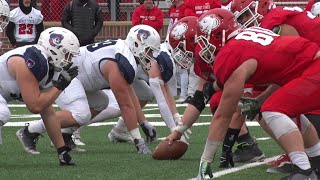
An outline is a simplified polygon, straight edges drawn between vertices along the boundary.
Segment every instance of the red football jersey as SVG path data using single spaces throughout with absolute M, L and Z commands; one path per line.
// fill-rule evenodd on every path
M 212 66 L 208 64 L 204 61 L 203 61 L 199 55 L 201 48 L 199 45 L 197 45 L 194 51 L 195 60 L 194 65 L 194 70 L 195 74 L 201 78 L 205 79 L 204 80 L 213 82 L 215 79 L 215 77 L 212 70 Z
M 211 9 L 217 8 L 221 8 L 221 4 L 220 0 L 186 0 L 185 3 L 186 7 L 185 12 L 185 16 L 195 16 L 199 17 L 204 13 Z
M 261 22 L 260 27 L 272 30 L 275 26 L 283 24 L 287 24 L 295 28 L 301 37 L 303 37 L 311 41 L 317 43 L 320 47 L 320 36 L 315 33 L 315 30 L 320 29 L 320 18 L 317 18 L 308 11 L 303 11 L 301 8 L 297 7 L 284 7 L 282 8 L 277 8 L 273 9 L 265 15 L 264 16 Z
M 214 73 L 219 83 L 223 85 L 237 68 L 244 62 L 252 58 L 258 60 L 258 65 L 255 73 L 250 78 L 247 83 L 250 83 L 256 85 L 272 84 L 277 84 L 281 86 L 285 84 L 289 81 L 301 75 L 303 71 L 311 65 L 316 54 L 319 50 L 319 48 L 316 44 L 298 36 L 279 36 L 266 29 L 257 27 L 253 27 L 245 30 L 229 41 L 220 51 L 215 59 L 214 68 Z

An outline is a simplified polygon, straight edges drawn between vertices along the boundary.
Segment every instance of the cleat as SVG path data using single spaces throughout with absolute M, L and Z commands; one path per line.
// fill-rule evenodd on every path
M 109 141 L 112 142 L 125 142 L 134 143 L 133 137 L 131 135 L 128 131 L 124 131 L 118 128 L 114 127 L 113 127 L 111 131 L 108 135 Z
M 271 173 L 294 173 L 295 171 L 294 167 L 296 167 L 290 162 L 283 162 L 278 166 L 274 166 L 267 169 L 266 172 Z
M 74 143 L 78 146 L 83 146 L 86 144 L 81 141 L 80 130 L 79 129 L 75 131 L 72 136 Z
M 318 177 L 319 180 L 320 178 L 320 156 L 315 156 L 317 157 L 310 157 L 310 161 L 311 167 L 312 167 L 314 172 L 315 172 Z
M 72 134 L 62 133 L 63 138 L 65 143 L 65 147 L 66 146 L 72 150 L 72 151 L 79 152 L 86 152 L 86 150 L 81 148 L 77 147 L 72 138 Z
M 151 153 L 150 149 L 146 146 L 144 140 L 142 139 L 134 139 L 134 142 L 138 152 L 138 154 L 145 154 L 143 155 L 147 154 L 151 154 Z
M 252 144 L 250 144 L 246 142 L 241 143 L 237 145 L 237 148 L 233 154 L 233 161 L 239 163 L 247 163 L 258 162 L 262 162 L 266 157 L 264 153 L 259 149 L 258 144 L 255 140 Z
M 66 149 L 64 150 L 59 154 L 58 153 L 58 157 L 60 165 L 61 166 L 70 165 L 68 166 L 72 165 L 76 165 L 75 164 L 72 158 L 68 153 L 71 149 L 67 147 L 63 147 Z
M 39 133 L 32 133 L 28 132 L 27 127 L 29 126 L 27 126 L 20 129 L 16 132 L 16 136 L 19 141 L 20 141 L 23 147 L 26 152 L 35 155 L 40 154 L 40 152 L 36 150 L 36 144 L 40 135 Z
M 266 164 L 266 165 L 273 166 L 278 166 L 283 162 L 291 162 L 287 154 L 284 154 L 282 155 L 277 158 L 277 160 L 271 161 L 267 163 Z
M 78 146 L 85 146 L 85 143 L 82 142 L 80 138 L 76 138 L 73 136 L 72 136 L 74 143 Z
M 297 166 L 293 164 L 292 163 L 292 168 L 294 172 L 288 176 L 281 178 L 281 180 L 318 180 L 318 179 L 315 173 L 311 168 L 306 170 L 303 170 L 301 169 Z
M 187 98 L 187 97 L 179 96 L 181 97 L 174 102 L 178 103 L 184 103 Z

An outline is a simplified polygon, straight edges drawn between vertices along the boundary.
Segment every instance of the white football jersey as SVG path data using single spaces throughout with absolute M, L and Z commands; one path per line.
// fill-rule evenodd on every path
M 55 74 L 49 74 L 49 64 L 46 55 L 40 51 L 40 47 L 37 45 L 28 45 L 30 46 L 25 46 L 14 49 L 0 56 L 0 94 L 8 101 L 15 99 L 14 97 L 20 96 L 20 89 L 14 77 L 10 74 L 8 70 L 7 61 L 10 57 L 15 56 L 24 56 L 27 66 L 37 79 L 41 88 L 46 88 L 52 86 L 51 80 Z
M 19 7 L 16 8 L 10 11 L 10 17 L 9 21 L 13 22 L 15 25 L 15 33 L 14 31 L 15 38 L 17 42 L 33 42 L 36 36 L 36 30 L 35 26 L 43 21 L 43 16 L 40 11 L 34 8 L 32 8 L 31 12 L 27 15 L 23 13 Z
M 119 39 L 117 40 L 109 40 L 85 46 L 80 48 L 80 55 L 76 56 L 73 60 L 75 65 L 79 66 L 79 73 L 77 77 L 81 82 L 86 92 L 91 92 L 107 88 L 109 88 L 109 82 L 105 80 L 101 72 L 100 68 L 109 60 L 115 61 L 118 65 L 121 72 L 130 85 L 136 75 L 137 65 L 134 57 L 129 48 L 125 43 L 124 40 Z

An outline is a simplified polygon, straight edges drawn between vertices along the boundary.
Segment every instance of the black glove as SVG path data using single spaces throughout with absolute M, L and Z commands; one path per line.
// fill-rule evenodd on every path
M 240 103 L 239 103 L 241 110 L 241 114 L 245 116 L 247 119 L 251 120 L 251 121 L 255 119 L 256 115 L 259 114 L 259 119 L 261 119 L 260 105 L 257 98 L 241 97 L 240 99 Z
M 156 130 L 152 125 L 147 122 L 140 124 L 141 127 L 143 131 L 146 136 L 146 142 L 150 142 L 150 143 L 156 140 Z
M 225 152 L 222 152 L 220 159 L 220 164 L 219 168 L 225 168 L 234 167 L 233 156 L 232 151 L 229 150 Z
M 64 67 L 60 75 L 59 76 L 58 80 L 52 80 L 53 85 L 58 89 L 62 91 L 71 83 L 72 79 L 74 79 L 78 74 L 78 66 L 73 66 L 75 67 L 70 68 L 72 65 L 72 63 L 71 63 Z
M 203 92 L 202 90 L 205 100 L 204 104 L 205 103 L 206 105 L 210 100 L 213 94 L 216 92 L 213 86 L 213 82 L 206 82 L 203 86 Z

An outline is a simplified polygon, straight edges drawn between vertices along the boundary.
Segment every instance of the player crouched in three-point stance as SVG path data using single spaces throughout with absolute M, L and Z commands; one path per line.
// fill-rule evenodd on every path
M 72 159 L 68 153 L 70 149 L 66 147 L 61 134 L 60 125 L 56 120 L 57 116 L 52 105 L 61 92 L 70 84 L 71 80 L 77 76 L 78 72 L 78 67 L 72 67 L 71 57 L 79 53 L 79 43 L 77 37 L 70 31 L 66 29 L 57 27 L 53 27 L 42 32 L 37 45 L 32 45 L 20 47 L 3 54 L 0 58 L 1 65 L 0 70 L 1 74 L 0 79 L 1 83 L 0 94 L 0 117 L 2 124 L 5 124 L 10 118 L 10 112 L 7 103 L 13 99 L 23 100 L 29 111 L 35 114 L 40 114 L 43 120 L 44 126 L 48 129 L 48 133 L 56 148 L 59 156 L 60 165 L 69 165 L 74 164 Z M 20 134 L 24 132 L 19 131 L 17 135 L 20 141 L 22 141 Z
M 211 45 L 215 47 L 212 52 L 219 51 L 216 57 L 213 70 L 217 80 L 214 84 L 215 89 L 223 88 L 221 100 L 212 120 L 207 141 L 201 159 L 199 168 L 198 179 L 205 179 L 205 174 L 212 177 L 211 164 L 214 156 L 226 133 L 233 114 L 243 93 L 243 88 L 245 83 L 256 85 L 269 84 L 278 84 L 281 88 L 271 95 L 263 104 L 261 109 L 263 121 L 268 125 L 264 127 L 267 132 L 276 139 L 281 146 L 288 154 L 296 170 L 293 174 L 285 177 L 282 179 L 309 179 L 316 180 L 317 178 L 311 167 L 319 170 L 319 163 L 314 163 L 311 159 L 311 166 L 308 157 L 310 151 L 305 152 L 304 143 L 317 142 L 313 145 L 309 144 L 307 146 L 313 148 L 312 156 L 316 158 L 320 156 L 320 145 L 318 137 L 307 137 L 308 139 L 303 140 L 302 135 L 295 123 L 291 119 L 304 113 L 320 108 L 320 104 L 318 100 L 320 96 L 319 92 L 320 88 L 319 83 L 320 53 L 318 45 L 303 38 L 294 36 L 280 36 L 268 30 L 257 27 L 250 28 L 240 31 L 240 26 L 236 21 L 232 13 L 221 9 L 215 9 L 210 11 L 214 22 L 218 22 L 211 28 L 211 38 L 219 37 L 217 42 Z M 173 140 L 180 138 L 181 135 L 192 123 L 182 121 L 182 125 L 168 137 L 169 143 Z M 244 122 L 240 122 L 240 127 Z M 306 100 L 309 104 L 305 104 Z M 264 76 L 267 74 L 271 76 Z
M 74 64 L 79 67 L 79 75 L 73 80 L 68 88 L 59 97 L 56 102 L 62 110 L 57 112 L 61 127 L 66 129 L 62 129 L 63 134 L 66 144 L 75 147 L 71 137 L 73 132 L 79 127 L 90 123 L 90 119 L 92 119 L 102 111 L 108 107 L 108 97 L 101 89 L 111 88 L 119 105 L 124 121 L 133 139 L 139 154 L 147 154 L 151 152 L 142 139 L 137 125 L 138 119 L 145 119 L 138 100 L 134 91 L 131 85 L 136 74 L 137 64 L 133 54 L 136 53 L 142 59 L 150 59 L 151 53 L 158 53 L 160 49 L 160 38 L 158 33 L 152 27 L 144 25 L 138 25 L 131 29 L 126 40 L 109 40 L 81 47 L 79 56 L 74 58 Z M 37 121 L 32 123 L 19 131 L 26 132 L 34 136 L 22 136 L 32 143 L 30 144 L 23 140 L 24 149 L 31 149 L 35 152 L 35 138 L 45 131 L 42 121 Z

